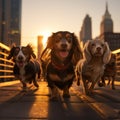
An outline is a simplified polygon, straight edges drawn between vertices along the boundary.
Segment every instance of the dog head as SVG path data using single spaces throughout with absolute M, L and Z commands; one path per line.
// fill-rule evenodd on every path
M 47 42 L 47 46 L 42 55 L 41 56 L 43 55 L 46 50 L 47 49 L 51 49 L 51 52 L 56 55 L 57 58 L 61 61 L 67 60 L 65 59 L 71 56 L 74 63 L 78 61 L 81 57 L 82 59 L 82 55 L 79 43 L 77 37 L 73 34 L 75 33 L 71 33 L 67 31 L 59 31 L 55 33 L 54 33 L 49 37 Z
M 30 45 L 24 46 L 20 46 L 18 47 L 14 45 L 11 49 L 9 54 L 7 58 L 8 59 L 14 58 L 13 59 L 13 60 L 17 65 L 18 67 L 22 67 L 27 64 L 27 61 L 28 63 L 31 58 L 32 55 L 33 58 L 37 58 L 36 57 L 31 46 Z
M 96 40 L 91 40 L 87 41 L 87 42 L 84 47 L 84 56 L 87 61 L 90 61 L 92 57 L 102 57 L 103 59 L 103 63 L 106 64 L 109 62 L 111 54 L 111 52 L 107 43 L 107 42 L 102 41 L 104 40 L 94 39 Z

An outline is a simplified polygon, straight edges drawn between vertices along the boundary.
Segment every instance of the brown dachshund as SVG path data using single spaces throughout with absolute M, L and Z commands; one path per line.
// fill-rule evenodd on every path
M 74 71 L 74 67 L 78 61 L 78 60 L 82 58 L 82 53 L 80 47 L 80 45 L 77 38 L 73 33 L 66 31 L 59 31 L 55 33 L 54 33 L 49 37 L 47 42 L 47 46 L 44 50 L 41 56 L 41 60 L 45 61 L 46 65 L 46 78 L 49 86 L 51 90 L 51 100 L 58 99 L 58 89 L 62 90 L 63 92 L 63 97 L 70 97 L 69 90 L 73 82 L 75 76 Z

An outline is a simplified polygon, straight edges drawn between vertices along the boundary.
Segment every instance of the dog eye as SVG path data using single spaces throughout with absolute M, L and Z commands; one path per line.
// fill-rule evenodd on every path
M 60 35 L 59 37 L 58 35 L 55 39 L 55 41 L 56 43 L 60 41 L 61 39 Z
M 28 51 L 26 48 L 22 48 L 22 50 L 23 54 L 27 55 Z
M 104 44 L 101 44 L 102 47 L 104 47 Z
M 67 40 L 70 44 L 72 42 L 72 38 L 71 37 L 67 37 Z
M 91 46 L 94 47 L 95 45 L 96 44 L 92 43 Z
M 17 55 L 19 53 L 20 49 L 18 48 L 16 48 L 14 52 L 14 55 Z

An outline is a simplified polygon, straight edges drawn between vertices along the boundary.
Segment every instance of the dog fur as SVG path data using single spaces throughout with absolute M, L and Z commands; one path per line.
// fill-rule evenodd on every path
M 101 79 L 101 80 L 98 85 L 101 87 L 104 86 L 106 86 L 106 82 L 104 81 L 108 80 L 107 86 L 108 85 L 110 85 L 112 89 L 115 89 L 114 80 L 115 82 L 116 74 L 116 55 L 115 54 L 111 54 L 111 57 L 109 63 L 105 65 L 105 68 L 104 73 Z
M 70 97 L 69 90 L 73 82 L 75 76 L 74 73 L 74 67 L 78 61 L 78 60 L 82 58 L 82 55 L 80 45 L 77 38 L 73 33 L 66 31 L 59 31 L 55 33 L 54 33 L 49 37 L 47 42 L 47 46 L 44 50 L 41 56 L 41 59 L 46 62 L 46 78 L 49 86 L 51 90 L 51 100 L 58 99 L 58 89 L 61 89 L 63 92 L 63 97 Z M 49 55 L 47 54 L 48 57 L 46 58 L 46 53 L 49 53 Z M 47 60 L 44 60 L 45 57 Z
M 32 81 L 34 85 L 38 88 L 39 86 L 37 82 L 37 78 L 36 80 L 37 77 L 40 78 L 41 69 L 40 64 L 35 58 L 36 58 L 36 55 L 35 55 L 31 46 L 32 45 L 29 45 L 25 46 L 18 46 L 20 47 L 14 46 L 12 47 L 8 56 L 7 59 L 12 59 L 14 62 L 15 63 L 13 68 L 13 72 L 16 78 L 19 79 L 23 86 L 23 90 L 26 90 L 27 86 L 26 82 L 27 83 L 32 83 Z
M 90 95 L 91 94 L 93 89 L 94 89 L 95 84 L 99 81 L 102 75 L 103 75 L 105 63 L 106 65 L 109 62 L 111 53 L 109 47 L 107 43 L 102 40 L 94 39 L 96 40 L 89 40 L 85 43 L 83 53 L 83 59 L 78 62 L 75 69 L 75 74 L 77 82 L 77 85 L 80 85 L 80 79 L 82 80 L 83 86 L 84 91 L 86 95 Z

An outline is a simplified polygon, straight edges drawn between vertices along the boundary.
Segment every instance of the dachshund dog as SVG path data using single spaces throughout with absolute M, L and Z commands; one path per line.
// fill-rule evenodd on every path
M 106 85 L 105 81 L 107 78 L 108 82 L 107 85 L 111 85 L 111 88 L 114 89 L 115 89 L 114 80 L 115 82 L 116 72 L 116 55 L 115 54 L 111 54 L 111 57 L 109 63 L 105 65 L 105 68 L 104 73 L 101 79 L 103 80 L 101 81 L 97 84 L 101 87 Z
M 103 75 L 105 63 L 106 65 L 109 62 L 111 54 L 111 52 L 107 43 L 102 40 L 96 39 L 94 40 L 88 40 L 85 44 L 83 50 L 84 48 L 83 53 L 83 59 L 78 61 L 78 62 L 75 69 L 75 74 L 77 82 L 77 85 L 80 85 L 80 79 L 82 80 L 83 86 L 84 91 L 86 95 L 90 95 L 91 94 L 93 89 L 94 89 L 95 84 L 99 81 L 102 75 Z
M 75 76 L 74 71 L 74 67 L 78 61 L 78 60 L 82 58 L 82 54 L 81 50 L 80 45 L 77 38 L 73 33 L 66 31 L 59 31 L 55 33 L 54 33 L 49 37 L 47 42 L 47 46 L 43 51 L 41 55 L 41 60 L 47 61 L 46 72 L 46 78 L 49 86 L 51 90 L 51 100 L 57 100 L 58 98 L 58 89 L 62 90 L 63 92 L 63 97 L 70 97 L 69 90 L 73 82 Z M 49 56 L 46 58 L 46 55 Z M 46 59 L 47 60 L 44 60 L 45 57 Z
M 14 62 L 15 63 L 13 68 L 13 72 L 16 78 L 20 80 L 23 86 L 23 90 L 26 90 L 27 86 L 26 82 L 27 83 L 32 83 L 32 81 L 35 86 L 36 87 L 38 88 L 39 86 L 36 79 L 37 77 L 40 78 L 41 69 L 40 64 L 37 60 L 35 60 L 36 57 L 31 46 L 29 45 L 25 46 L 19 46 L 21 47 L 13 46 L 11 49 L 9 55 L 7 58 L 7 59 L 11 59 L 11 57 Z M 33 57 L 34 59 L 31 58 Z

